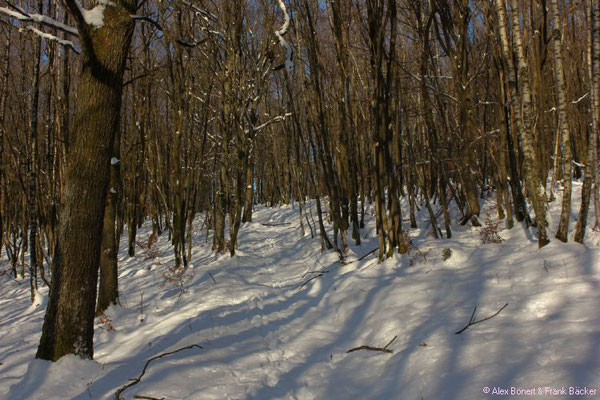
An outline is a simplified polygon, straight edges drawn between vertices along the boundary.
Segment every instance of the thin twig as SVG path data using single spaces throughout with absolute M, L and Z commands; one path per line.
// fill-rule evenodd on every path
M 215 284 L 217 283 L 211 272 L 208 272 L 209 275 Z
M 365 254 L 356 260 L 357 261 L 361 261 L 370 255 L 374 253 L 379 250 L 379 247 L 376 247 L 371 251 Z
M 374 253 L 380 248 L 378 247 L 377 247 L 372 250 L 368 252 L 359 258 L 358 259 L 347 262 L 343 262 L 342 264 L 344 265 L 348 265 L 353 263 L 361 261 Z
M 309 274 L 315 274 L 324 273 L 328 273 L 331 271 L 325 270 L 320 270 L 316 271 L 308 271 L 301 277 L 304 277 Z
M 503 307 L 498 310 L 497 312 L 490 316 L 477 321 L 474 321 L 475 312 L 477 308 L 478 307 L 475 307 L 472 314 L 468 324 L 463 328 L 455 333 L 455 334 L 459 334 L 463 332 L 469 328 L 471 326 L 488 320 L 496 316 L 497 315 L 505 308 L 510 304 L 506 303 Z
M 393 351 L 388 349 L 377 347 L 375 347 L 364 345 L 354 348 L 353 348 L 347 351 L 347 353 L 350 353 L 355 351 L 362 350 L 377 351 L 387 353 L 393 353 Z
M 184 347 L 168 352 L 166 352 L 151 358 L 146 362 L 142 371 L 140 375 L 136 378 L 130 379 L 130 382 L 118 389 L 115 393 L 115 400 L 121 400 L 120 394 L 128 388 L 137 384 L 141 382 L 141 378 L 145 375 L 147 369 L 150 363 L 155 360 L 166 356 L 171 355 L 186 349 L 196 348 L 203 349 L 203 347 L 197 344 L 194 344 L 189 346 Z
M 397 338 L 397 334 L 385 347 L 384 345 L 384 349 L 387 349 Z
M 323 273 L 320 273 L 310 278 L 299 286 L 297 289 L 299 290 L 301 289 L 307 284 L 311 281 L 315 279 L 323 276 Z
M 393 339 L 388 342 L 384 347 L 376 347 L 365 345 L 353 348 L 347 351 L 347 353 L 349 353 L 360 350 L 376 351 L 380 352 L 389 353 L 393 353 L 393 350 L 388 349 L 389 346 L 396 340 L 397 336 L 397 334 Z

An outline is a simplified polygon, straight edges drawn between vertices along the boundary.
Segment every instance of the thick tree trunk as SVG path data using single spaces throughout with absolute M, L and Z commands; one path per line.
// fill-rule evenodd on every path
M 134 11 L 134 6 L 131 2 L 119 1 L 107 4 L 104 11 L 104 25 L 98 28 L 87 25 L 74 1 L 66 0 L 71 12 L 78 16 L 78 26 L 83 47 L 83 66 L 78 91 L 78 102 L 75 116 L 72 143 L 69 149 L 69 159 L 65 174 L 64 205 L 61 211 L 58 233 L 58 240 L 53 262 L 53 280 L 41 338 L 36 357 L 55 361 L 66 354 L 74 354 L 84 358 L 93 358 L 93 330 L 102 229 L 109 174 L 109 167 L 115 135 L 119 125 L 124 67 L 135 24 L 130 16 Z

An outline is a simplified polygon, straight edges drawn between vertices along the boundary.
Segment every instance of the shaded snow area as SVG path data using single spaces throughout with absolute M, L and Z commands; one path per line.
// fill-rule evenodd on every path
M 96 319 L 95 361 L 68 356 L 54 363 L 33 359 L 40 335 L 47 293 L 43 287 L 32 306 L 26 281 L 16 282 L 4 274 L 0 287 L 0 399 L 113 399 L 116 390 L 140 375 L 149 358 L 195 344 L 200 345 L 152 360 L 140 382 L 121 392 L 121 398 L 132 399 L 133 395 L 169 399 L 392 399 L 411 400 L 528 398 L 547 399 L 600 398 L 600 233 L 587 231 L 585 246 L 555 240 L 539 251 L 534 232 L 517 223 L 511 231 L 499 227 L 503 243 L 481 244 L 480 228 L 454 226 L 453 239 L 435 240 L 430 237 L 425 208 L 419 214 L 419 228 L 410 231 L 413 246 L 409 255 L 399 256 L 380 264 L 371 256 L 342 266 L 334 252 L 321 253 L 318 238 L 301 237 L 297 207 L 257 208 L 253 222 L 241 227 L 238 256 L 214 256 L 197 221 L 192 265 L 182 276 L 172 273 L 173 256 L 166 233 L 159 238 L 157 255 L 139 249 L 136 257 L 127 257 L 125 239 L 121 242 L 120 275 L 121 307 L 111 307 L 102 319 Z M 368 216 L 362 247 L 352 247 L 347 261 L 355 260 L 376 247 L 374 219 Z M 492 319 L 476 324 L 457 336 L 477 307 L 474 321 L 493 315 L 508 302 L 508 306 Z M 395 337 L 387 352 L 364 350 L 346 352 L 359 346 L 384 347 Z M 550 203 L 553 233 L 558 222 L 559 201 Z M 495 217 L 494 203 L 485 203 L 483 212 Z M 575 182 L 574 211 L 578 209 L 580 184 Z M 139 239 L 144 242 L 150 234 L 149 225 L 140 231 Z M 575 388 L 587 390 L 587 396 L 568 395 Z M 0 268 L 9 269 L 4 259 Z

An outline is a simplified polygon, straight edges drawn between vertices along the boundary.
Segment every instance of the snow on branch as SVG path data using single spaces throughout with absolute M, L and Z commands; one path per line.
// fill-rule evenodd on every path
M 47 26 L 78 37 L 79 33 L 77 29 L 57 21 L 47 16 L 39 14 L 29 14 L 19 7 L 7 2 L 10 8 L 4 7 L 0 7 L 0 12 L 12 18 L 14 18 L 22 22 L 32 22 Z M 13 10 L 9 9 L 12 8 Z
M 589 94 L 589 92 L 586 93 L 579 98 L 579 99 L 572 101 L 572 104 L 577 104 L 587 97 Z
M 202 16 L 208 23 L 209 19 L 211 21 L 217 21 L 218 19 L 215 15 L 207 11 L 196 6 L 185 0 L 182 0 L 182 3 L 188 6 L 193 9 L 196 13 L 196 14 Z
M 293 51 L 292 47 L 289 42 L 286 41 L 283 36 L 288 32 L 290 24 L 290 15 L 287 10 L 286 6 L 283 0 L 278 0 L 278 3 L 284 14 L 284 22 L 280 29 L 275 31 L 275 34 L 278 38 L 281 46 L 286 49 L 286 55 L 285 66 L 288 71 L 291 71 L 293 67 L 293 63 L 292 59 L 293 55 Z M 283 66 L 279 66 L 274 69 L 279 69 Z
M 29 25 L 21 29 L 28 30 L 39 36 L 44 39 L 55 42 L 65 47 L 69 48 L 77 54 L 81 54 L 81 50 L 70 41 L 61 39 L 51 34 L 49 34 L 39 30 L 33 26 Z
M 286 114 L 274 117 L 274 118 L 258 126 L 254 127 L 253 128 L 254 133 L 255 132 L 260 130 L 273 123 L 278 122 L 284 121 L 286 118 L 292 115 L 291 113 L 286 113 Z

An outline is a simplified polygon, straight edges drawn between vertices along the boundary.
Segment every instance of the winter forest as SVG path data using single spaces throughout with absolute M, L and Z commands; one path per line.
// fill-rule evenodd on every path
M 600 397 L 600 185 L 598 151 L 600 124 L 600 0 L 0 0 L 0 399 L 255 399 L 568 399 Z

